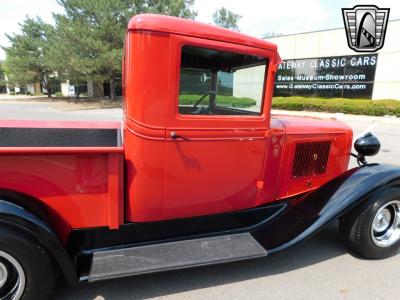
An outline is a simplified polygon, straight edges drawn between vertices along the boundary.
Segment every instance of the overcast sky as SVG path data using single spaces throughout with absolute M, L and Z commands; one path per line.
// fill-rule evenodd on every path
M 279 0 L 275 1 L 259 0 L 195 0 L 195 8 L 198 12 L 197 20 L 202 22 L 211 23 L 213 12 L 218 8 L 223 6 L 243 16 L 239 23 L 239 27 L 241 32 L 258 37 L 267 32 L 274 32 L 284 34 L 288 34 L 334 28 L 343 27 L 341 8 L 352 7 L 357 4 L 375 4 L 382 8 L 391 7 L 390 15 L 390 19 L 396 19 L 400 18 L 400 0 L 368 0 L 364 1 L 350 0 Z M 59 13 L 63 11 L 61 7 L 57 4 L 56 0 L 0 0 L 0 45 L 5 46 L 9 45 L 4 33 L 19 33 L 19 23 L 23 20 L 26 15 L 32 16 L 39 16 L 44 20 L 48 22 L 52 22 L 52 13 Z M 0 48 L 0 60 L 5 58 L 4 51 Z

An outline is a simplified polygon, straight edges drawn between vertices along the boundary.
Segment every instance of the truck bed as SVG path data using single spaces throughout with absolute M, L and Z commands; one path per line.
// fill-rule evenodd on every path
M 18 198 L 28 208 L 33 205 L 36 207 L 45 206 L 50 220 L 58 235 L 64 241 L 71 229 L 103 226 L 116 229 L 123 221 L 123 171 L 124 149 L 122 144 L 120 123 L 112 122 L 13 121 L 0 121 L 0 190 L 2 197 Z
M 121 136 L 119 123 L 89 122 L 71 122 L 49 121 L 0 121 L 0 147 L 121 147 Z

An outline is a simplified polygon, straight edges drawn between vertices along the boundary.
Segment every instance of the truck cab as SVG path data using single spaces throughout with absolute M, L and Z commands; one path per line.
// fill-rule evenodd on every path
M 271 116 L 271 104 L 275 74 L 280 60 L 276 45 L 224 29 L 191 21 L 153 15 L 136 16 L 130 21 L 125 44 L 123 85 L 124 89 L 124 138 L 127 163 L 128 221 L 141 222 L 190 217 L 233 211 L 254 207 L 309 191 L 347 170 L 352 139 L 351 129 L 340 121 L 278 116 Z M 298 170 L 291 170 L 295 162 Z
M 334 220 L 340 219 L 342 232 L 350 249 L 368 258 L 383 258 L 395 254 L 400 246 L 400 200 L 400 170 L 395 167 L 367 163 L 364 157 L 379 152 L 379 141 L 369 133 L 355 142 L 357 154 L 352 154 L 352 130 L 339 120 L 271 114 L 274 79 L 280 59 L 275 44 L 225 29 L 178 18 L 148 14 L 132 17 L 127 29 L 122 62 L 123 78 L 123 123 L 97 122 L 26 121 L 0 120 L 0 298 L 21 299 L 45 299 L 52 287 L 58 270 L 69 283 L 107 279 L 267 256 L 299 243 Z M 351 154 L 356 157 L 360 167 L 347 170 Z

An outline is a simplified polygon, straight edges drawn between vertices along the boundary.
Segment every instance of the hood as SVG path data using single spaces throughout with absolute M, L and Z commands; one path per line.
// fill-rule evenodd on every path
M 323 118 L 304 116 L 282 115 L 272 115 L 270 119 L 279 121 L 285 128 L 286 134 L 290 135 L 291 134 L 312 134 L 335 133 L 352 133 L 352 129 L 345 123 L 334 118 Z

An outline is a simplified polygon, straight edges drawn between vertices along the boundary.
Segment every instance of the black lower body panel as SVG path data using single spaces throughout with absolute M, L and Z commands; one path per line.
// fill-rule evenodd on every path
M 198 217 L 146 223 L 130 223 L 123 225 L 117 230 L 110 230 L 106 228 L 98 228 L 75 230 L 71 233 L 67 244 L 70 255 L 77 258 L 78 266 L 78 272 L 82 280 L 97 280 L 111 277 L 160 271 L 166 269 L 186 268 L 192 266 L 211 264 L 256 257 L 265 256 L 266 252 L 254 239 L 249 233 L 250 229 L 273 220 L 284 211 L 287 206 L 287 202 L 283 202 L 241 211 Z M 143 248 L 147 251 L 146 255 L 141 255 Z M 151 265 L 156 260 L 159 267 Z M 169 249 L 165 253 L 158 249 Z M 145 261 L 149 264 L 146 270 Z M 112 271 L 113 266 L 117 269 Z
M 105 227 L 74 230 L 69 238 L 69 248 L 79 252 L 81 250 L 90 252 L 95 249 L 124 246 L 129 245 L 140 245 L 144 243 L 153 243 L 161 241 L 166 241 L 174 239 L 187 239 L 193 237 L 223 234 L 229 231 L 236 230 L 247 229 L 270 220 L 281 213 L 287 205 L 287 201 L 234 212 L 196 217 L 154 222 L 134 223 L 128 223 L 123 225 L 117 230 L 110 230 Z

